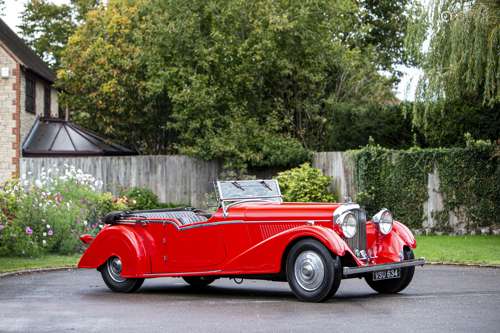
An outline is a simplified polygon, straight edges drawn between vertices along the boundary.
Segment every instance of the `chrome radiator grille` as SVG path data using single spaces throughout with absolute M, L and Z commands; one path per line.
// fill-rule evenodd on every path
M 355 236 L 349 239 L 346 239 L 346 242 L 356 255 L 359 256 L 360 251 L 366 251 L 366 215 L 365 211 L 361 210 L 352 210 L 356 214 L 357 222 L 358 220 L 357 227 L 357 231 Z

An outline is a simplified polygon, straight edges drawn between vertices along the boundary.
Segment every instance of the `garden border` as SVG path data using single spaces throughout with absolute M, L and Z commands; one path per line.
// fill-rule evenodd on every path
M 67 271 L 76 270 L 77 268 L 76 264 L 71 266 L 52 267 L 50 268 L 41 268 L 27 269 L 8 272 L 0 273 L 0 279 L 3 278 L 12 276 L 17 275 L 21 275 L 37 273 L 42 273 L 54 271 L 58 271 L 69 270 Z

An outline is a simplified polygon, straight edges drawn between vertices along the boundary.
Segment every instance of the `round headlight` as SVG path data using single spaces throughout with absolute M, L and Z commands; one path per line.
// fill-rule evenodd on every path
M 343 214 L 340 218 L 340 222 L 343 233 L 346 238 L 351 238 L 355 236 L 357 228 L 357 220 L 355 215 L 351 212 L 348 212 Z
M 393 218 L 392 214 L 389 210 L 384 208 L 376 214 L 373 218 L 373 222 L 377 224 L 380 232 L 385 235 L 389 234 L 391 232 L 393 225 Z

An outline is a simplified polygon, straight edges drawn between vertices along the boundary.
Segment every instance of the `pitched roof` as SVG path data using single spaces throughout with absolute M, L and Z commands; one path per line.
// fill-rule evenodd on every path
M 68 121 L 59 119 L 37 118 L 27 137 L 23 144 L 22 151 L 24 157 L 59 156 L 102 156 L 137 155 L 137 152 L 112 142 L 99 136 Z
M 14 31 L 12 31 L 4 21 L 0 18 L 0 40 L 15 56 L 23 66 L 29 69 L 48 81 L 52 83 L 56 80 L 56 75 L 40 57 L 19 37 L 17 35 Z

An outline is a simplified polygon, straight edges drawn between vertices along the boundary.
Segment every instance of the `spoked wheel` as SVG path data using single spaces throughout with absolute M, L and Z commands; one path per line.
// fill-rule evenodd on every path
M 412 280 L 415 271 L 415 267 L 406 267 L 401 269 L 401 275 L 399 278 L 376 281 L 373 280 L 373 275 L 371 274 L 366 276 L 365 279 L 368 285 L 374 290 L 380 293 L 385 294 L 397 293 L 405 289 L 409 285 Z M 405 248 L 404 253 L 404 260 L 414 259 L 414 255 L 412 250 Z
M 292 247 L 287 258 L 286 269 L 287 280 L 293 292 L 299 300 L 313 302 L 321 302 L 333 296 L 339 287 L 341 279 L 341 266 L 339 258 L 332 255 L 325 246 L 316 240 L 308 239 L 299 242 Z
M 124 278 L 121 276 L 122 268 L 122 264 L 121 260 L 117 257 L 111 257 L 100 269 L 102 277 L 105 283 L 112 291 L 119 292 L 123 292 L 127 293 L 136 291 L 140 288 L 144 281 L 144 279 L 138 279 Z
M 204 277 L 191 276 L 187 277 L 183 277 L 183 280 L 190 285 L 195 288 L 202 288 L 206 287 L 210 284 L 216 280 L 216 278 L 208 277 Z

